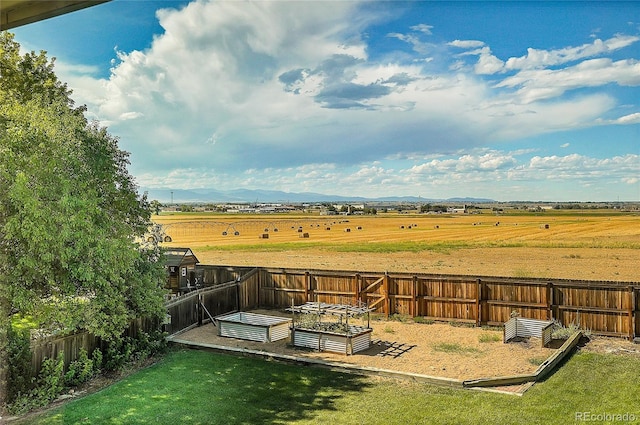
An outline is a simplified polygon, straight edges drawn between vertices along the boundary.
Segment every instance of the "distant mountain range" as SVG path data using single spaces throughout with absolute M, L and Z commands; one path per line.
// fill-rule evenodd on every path
M 405 202 L 409 203 L 422 202 L 444 202 L 467 203 L 495 203 L 493 199 L 477 198 L 462 198 L 434 199 L 410 196 L 395 196 L 371 198 L 363 197 L 351 197 L 336 195 L 331 195 L 309 192 L 296 193 L 279 191 L 239 189 L 226 191 L 211 189 L 188 189 L 190 190 L 163 188 L 140 188 L 140 192 L 147 192 L 149 200 L 157 200 L 162 203 L 271 203 L 280 203 L 284 204 L 291 203 L 334 202 Z

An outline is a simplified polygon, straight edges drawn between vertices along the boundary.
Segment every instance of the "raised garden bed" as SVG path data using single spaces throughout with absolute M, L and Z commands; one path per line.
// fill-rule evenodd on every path
M 368 315 L 371 309 L 364 307 L 355 307 L 342 304 L 310 303 L 299 306 L 293 306 L 289 309 L 294 315 L 291 330 L 291 342 L 294 346 L 314 349 L 320 351 L 334 352 L 349 355 L 368 349 L 371 344 L 371 334 L 373 330 L 369 325 L 367 319 L 367 327 L 349 324 L 349 319 L 357 316 Z M 322 321 L 322 317 L 333 317 L 330 321 Z
M 310 348 L 320 351 L 334 352 L 349 355 L 368 349 L 371 344 L 371 334 L 373 330 L 370 328 L 351 326 L 348 333 L 340 332 L 333 332 L 319 329 L 291 328 L 291 341 L 294 346 Z
M 245 312 L 235 312 L 216 317 L 218 332 L 219 336 L 262 342 L 270 342 L 285 339 L 289 336 L 289 328 L 292 322 L 290 318 L 285 318 Z

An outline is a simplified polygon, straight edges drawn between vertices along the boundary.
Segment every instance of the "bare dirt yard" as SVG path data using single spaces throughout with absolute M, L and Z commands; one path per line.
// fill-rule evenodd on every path
M 358 365 L 368 367 L 462 380 L 469 379 L 525 374 L 534 372 L 540 364 L 555 351 L 550 348 L 542 348 L 539 339 L 533 338 L 523 341 L 504 344 L 502 340 L 502 329 L 460 326 L 444 323 L 420 323 L 372 320 L 370 325 L 373 329 L 371 348 L 351 355 L 316 351 L 292 346 L 288 339 L 270 343 L 255 342 L 217 336 L 217 327 L 210 323 L 180 334 L 180 338 L 196 342 L 256 350 Z M 261 310 L 254 312 L 271 315 L 286 315 L 281 311 Z
M 268 343 L 262 343 L 218 336 L 217 328 L 211 322 L 178 335 L 180 339 L 223 346 L 240 348 L 355 365 L 460 380 L 496 377 L 533 373 L 541 363 L 554 353 L 555 348 L 543 348 L 539 339 L 531 338 L 515 342 L 503 343 L 503 333 L 501 329 L 464 326 L 447 323 L 421 323 L 380 320 L 372 320 L 372 346 L 367 350 L 350 355 L 316 351 L 292 346 L 289 339 Z M 622 339 L 593 336 L 578 349 L 601 353 L 640 357 L 640 345 Z M 255 313 L 277 316 L 290 317 L 287 313 L 277 310 L 254 310 Z

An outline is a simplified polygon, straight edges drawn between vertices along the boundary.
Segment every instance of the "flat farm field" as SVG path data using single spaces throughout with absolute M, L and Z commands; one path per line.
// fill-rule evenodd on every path
M 345 216 L 244 214 L 166 213 L 153 217 L 154 222 L 161 224 L 172 242 L 163 242 L 164 247 L 191 247 L 202 264 L 336 270 L 405 272 L 416 273 L 596 280 L 638 282 L 640 278 L 640 215 L 611 211 L 581 211 L 549 211 L 535 215 L 519 213 L 507 214 L 380 214 L 376 216 Z

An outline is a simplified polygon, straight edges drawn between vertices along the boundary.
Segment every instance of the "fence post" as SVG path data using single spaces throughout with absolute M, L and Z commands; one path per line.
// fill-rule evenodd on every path
M 236 286 L 235 284 L 236 300 L 236 310 L 238 311 L 242 311 L 240 297 L 240 285 L 245 281 L 237 281 Z
M 634 295 L 634 287 L 630 284 L 628 294 L 628 315 L 629 337 L 629 341 L 633 341 L 635 337 L 635 319 L 634 314 L 635 308 L 634 303 L 635 299 Z
M 313 299 L 313 291 L 311 287 L 311 276 L 309 271 L 305 271 L 305 298 L 304 303 L 309 302 L 312 297 Z
M 417 291 L 418 277 L 414 274 L 413 278 L 411 290 L 411 298 L 410 309 L 409 313 L 412 318 L 417 316 L 417 311 L 417 300 L 416 295 Z
M 547 320 L 553 320 L 553 306 L 554 302 L 553 297 L 554 290 L 552 282 L 548 282 L 547 285 L 547 292 L 546 296 L 547 300 Z
M 202 293 L 198 293 L 196 298 L 197 302 L 196 307 L 197 320 L 198 326 L 202 326 L 203 322 L 203 308 L 202 310 L 203 297 Z
M 476 320 L 476 326 L 480 326 L 482 322 L 483 317 L 482 316 L 482 282 L 480 278 L 476 279 L 476 313 L 477 311 Z
M 385 273 L 383 281 L 382 296 L 386 298 L 384 301 L 384 312 L 386 316 L 386 318 L 389 318 L 390 312 L 390 307 L 391 301 L 389 295 L 389 277 L 388 272 L 385 272 Z

